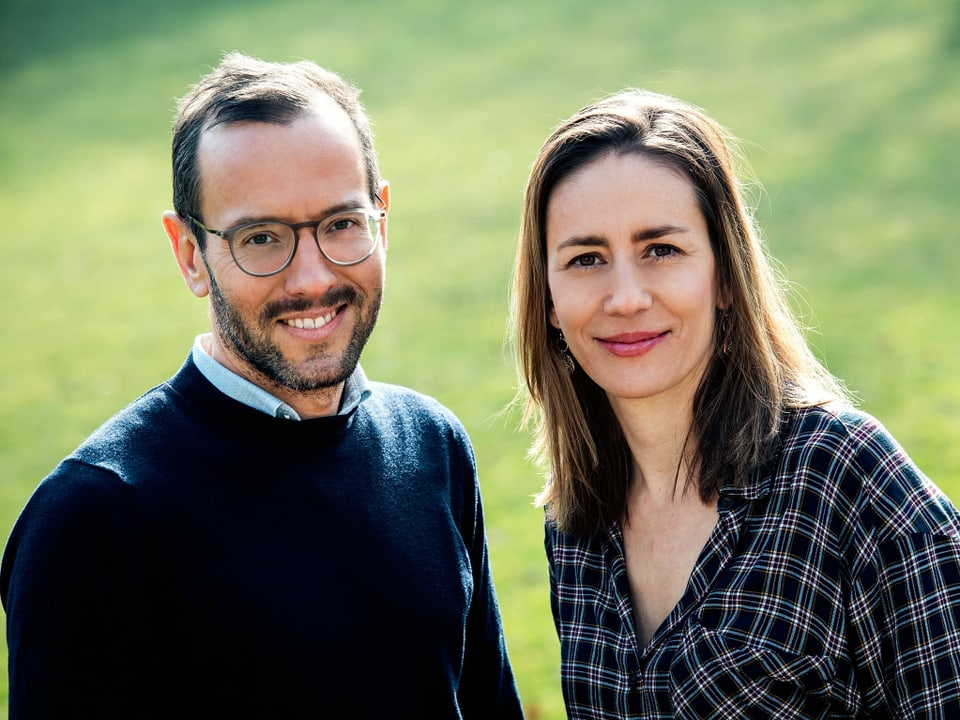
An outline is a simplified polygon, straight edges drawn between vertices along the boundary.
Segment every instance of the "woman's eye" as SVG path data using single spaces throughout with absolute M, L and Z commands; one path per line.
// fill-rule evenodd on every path
M 648 251 L 651 256 L 655 258 L 661 258 L 668 257 L 676 253 L 677 249 L 673 246 L 669 245 L 652 245 Z
M 601 260 L 594 254 L 586 254 L 577 256 L 571 260 L 569 264 L 572 266 L 585 267 L 592 267 L 598 264 Z

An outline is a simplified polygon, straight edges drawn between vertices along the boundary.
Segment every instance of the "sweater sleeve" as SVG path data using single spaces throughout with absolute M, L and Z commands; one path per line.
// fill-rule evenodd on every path
M 458 696 L 464 720 L 510 720 L 522 718 L 523 714 L 506 648 L 498 603 L 493 581 L 485 532 L 481 497 L 473 451 L 468 439 L 464 435 L 461 439 L 462 461 L 460 480 L 463 488 L 463 509 L 462 532 L 469 551 L 474 589 L 472 602 L 467 621 L 464 663 Z
M 140 714 L 135 703 L 145 701 L 137 689 L 136 676 L 149 670 L 129 666 L 130 644 L 147 641 L 133 629 L 144 625 L 137 614 L 146 611 L 139 595 L 143 583 L 138 568 L 140 533 L 130 502 L 130 489 L 112 474 L 68 459 L 38 487 L 17 520 L 5 550 L 0 578 L 0 591 L 7 616 L 7 637 L 9 649 L 10 718 L 137 718 Z

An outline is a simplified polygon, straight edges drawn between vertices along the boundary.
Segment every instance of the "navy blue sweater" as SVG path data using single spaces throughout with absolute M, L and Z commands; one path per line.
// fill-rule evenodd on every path
M 518 718 L 522 714 L 506 652 L 489 566 L 473 452 L 463 427 L 450 412 L 431 399 L 395 386 L 372 383 L 372 393 L 352 414 L 297 422 L 276 419 L 228 398 L 213 387 L 188 359 L 176 376 L 138 399 L 105 424 L 40 484 L 15 525 L 3 557 L 0 592 L 7 613 L 11 718 L 327 718 Z

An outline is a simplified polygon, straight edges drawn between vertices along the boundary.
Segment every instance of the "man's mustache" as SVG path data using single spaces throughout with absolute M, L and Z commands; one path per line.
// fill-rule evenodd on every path
M 303 313 L 313 310 L 324 310 L 336 305 L 347 304 L 357 304 L 360 300 L 359 292 L 351 286 L 342 286 L 331 289 L 319 298 L 291 298 L 274 301 L 265 305 L 261 312 L 261 318 L 266 321 L 270 321 L 283 314 L 298 313 Z

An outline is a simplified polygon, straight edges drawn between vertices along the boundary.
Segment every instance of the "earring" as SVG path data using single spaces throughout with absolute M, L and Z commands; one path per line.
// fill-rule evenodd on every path
M 569 374 L 573 374 L 575 367 L 575 362 L 572 356 L 569 352 L 569 347 L 563 335 L 562 331 L 558 331 L 558 336 L 556 342 L 556 349 L 562 364 Z

